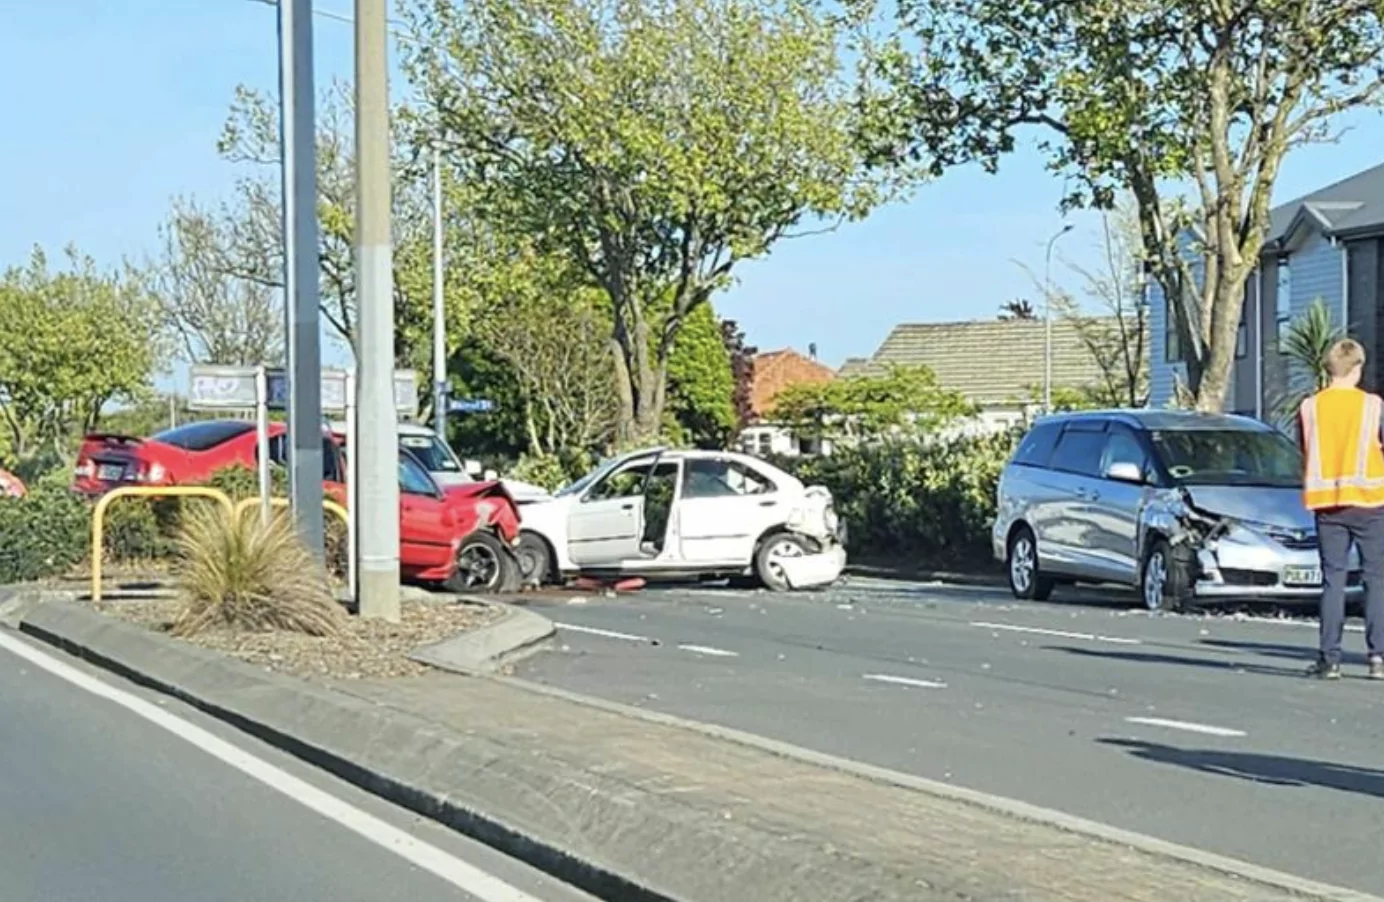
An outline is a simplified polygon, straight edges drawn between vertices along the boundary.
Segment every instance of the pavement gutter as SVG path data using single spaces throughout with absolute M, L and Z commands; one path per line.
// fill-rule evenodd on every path
M 501 744 L 473 731 L 451 732 L 422 717 L 311 683 L 271 673 L 196 646 L 180 643 L 51 596 L 27 601 L 10 614 L 22 631 L 142 685 L 174 697 L 367 790 L 460 831 L 601 898 L 646 902 L 703 902 L 724 897 L 725 886 L 753 887 L 757 902 L 828 898 L 940 902 L 968 898 L 951 892 L 918 895 L 919 887 L 901 887 L 867 863 L 804 848 L 791 837 L 765 836 L 738 824 L 705 822 L 694 811 L 646 803 L 650 794 L 635 786 L 595 786 L 601 775 L 588 772 L 561 773 L 564 763 L 540 757 L 519 761 Z M 865 765 L 732 730 L 598 700 L 514 679 L 503 679 L 512 686 L 642 720 L 677 727 L 813 765 L 952 800 L 1224 874 L 1304 898 L 1340 902 L 1384 902 L 1379 897 L 1318 883 L 1019 802 Z M 510 608 L 528 616 L 503 616 L 498 632 L 529 648 L 551 635 L 551 623 L 533 613 Z M 495 637 L 440 655 L 466 672 L 489 672 L 496 666 L 484 658 L 507 654 Z M 658 859 L 658 873 L 644 873 L 633 863 Z

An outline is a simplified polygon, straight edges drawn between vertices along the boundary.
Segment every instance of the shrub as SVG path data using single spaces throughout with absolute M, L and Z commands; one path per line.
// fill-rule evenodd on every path
M 23 500 L 0 496 L 0 584 L 48 578 L 64 574 L 87 555 L 90 532 L 90 507 L 64 485 L 53 481 L 42 480 L 30 487 L 28 495 Z
M 239 464 L 234 464 L 217 470 L 207 483 L 211 487 L 219 489 L 227 494 L 233 502 L 259 495 L 259 476 L 255 468 Z M 289 491 L 289 481 L 287 469 L 280 466 L 271 465 L 271 495 L 286 497 Z
M 185 637 L 218 626 L 247 631 L 288 630 L 321 637 L 339 632 L 345 613 L 335 600 L 324 571 L 300 539 L 288 512 L 277 513 L 266 521 L 254 512 L 228 519 L 215 506 L 199 506 L 188 510 L 180 538 L 179 582 L 187 599 L 170 632 Z
M 776 462 L 806 483 L 824 485 L 832 492 L 837 510 L 847 524 L 849 552 L 862 558 L 887 557 L 926 567 L 973 566 L 988 561 L 998 478 L 1016 443 L 1016 433 L 927 441 L 887 441 L 837 449 L 831 456 L 782 459 Z
M 521 456 L 509 474 L 513 479 L 539 486 L 549 491 L 554 491 L 568 482 L 567 473 L 562 461 L 558 456 L 550 454 Z
M 106 555 L 113 560 L 150 560 L 168 555 L 174 548 L 170 537 L 176 527 L 177 505 L 152 499 L 136 498 L 124 498 L 113 503 L 106 511 L 103 542 Z

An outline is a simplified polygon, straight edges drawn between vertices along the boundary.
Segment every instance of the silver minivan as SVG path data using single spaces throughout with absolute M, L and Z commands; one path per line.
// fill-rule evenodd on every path
M 1250 418 L 1179 411 L 1136 410 L 1074 413 L 1043 418 L 1027 434 L 1001 475 L 992 540 L 995 558 L 1004 561 L 1012 594 L 1021 599 L 1047 599 L 1055 585 L 1083 582 L 1118 583 L 1136 587 L 1147 608 L 1176 611 L 1193 599 L 1312 599 L 1319 595 L 1322 583 L 1314 518 L 1301 502 L 1302 457 L 1298 446 L 1275 428 Z M 1349 590 L 1359 590 L 1358 559 L 1352 554 Z

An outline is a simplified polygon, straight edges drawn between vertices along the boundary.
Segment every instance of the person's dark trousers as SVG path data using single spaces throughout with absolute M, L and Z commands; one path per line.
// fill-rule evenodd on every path
M 1359 548 L 1366 594 L 1366 636 L 1368 653 L 1372 657 L 1384 656 L 1384 508 L 1347 507 L 1318 512 L 1316 518 L 1323 577 L 1323 589 L 1320 608 L 1320 654 L 1323 661 L 1335 665 L 1340 664 L 1345 618 L 1345 601 L 1351 544 Z

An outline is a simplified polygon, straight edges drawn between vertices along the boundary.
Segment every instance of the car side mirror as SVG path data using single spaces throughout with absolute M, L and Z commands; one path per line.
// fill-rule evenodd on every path
M 1142 470 L 1138 464 L 1127 462 L 1116 462 L 1109 465 L 1104 474 L 1105 478 L 1109 480 L 1135 484 L 1142 484 L 1146 481 Z

